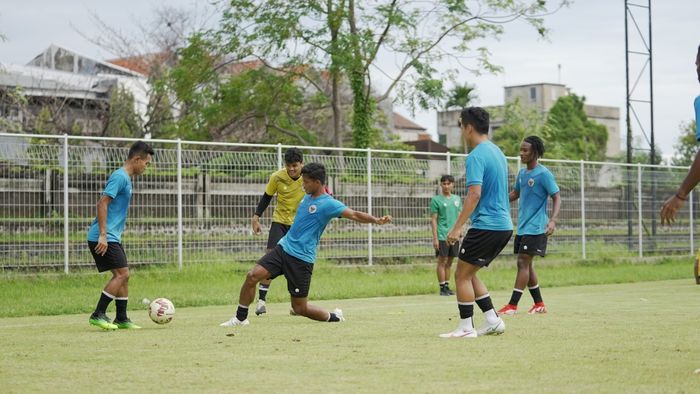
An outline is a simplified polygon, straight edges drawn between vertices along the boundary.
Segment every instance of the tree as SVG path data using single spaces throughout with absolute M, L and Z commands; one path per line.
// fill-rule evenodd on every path
M 103 131 L 103 135 L 114 137 L 139 138 L 143 137 L 143 130 L 140 118 L 135 110 L 135 105 L 133 96 L 130 92 L 123 88 L 115 86 L 110 93 L 109 108 L 106 125 Z
M 478 97 L 475 92 L 476 92 L 476 87 L 467 83 L 461 85 L 457 85 L 452 88 L 447 94 L 447 100 L 444 107 L 447 110 L 461 109 L 467 107 L 478 99 Z
M 454 80 L 458 71 L 497 71 L 498 67 L 490 63 L 488 50 L 484 47 L 472 48 L 476 40 L 487 37 L 499 37 L 504 31 L 503 25 L 519 19 L 533 26 L 541 36 L 546 34 L 542 19 L 548 11 L 545 1 L 483 0 L 472 3 L 450 0 L 436 1 L 432 3 L 392 0 L 362 3 L 351 0 L 328 0 L 324 3 L 310 1 L 261 1 L 232 1 L 223 16 L 223 27 L 212 35 L 221 46 L 230 50 L 234 58 L 253 56 L 272 64 L 285 65 L 284 70 L 306 79 L 321 92 L 325 92 L 304 70 L 316 69 L 327 70 L 332 84 L 330 102 L 333 107 L 335 141 L 340 141 L 339 114 L 335 109 L 340 82 L 347 81 L 353 96 L 352 126 L 353 142 L 358 149 L 370 146 L 376 137 L 375 123 L 376 103 L 387 99 L 395 92 L 399 100 L 413 108 L 436 108 L 445 98 L 445 80 Z M 397 57 L 401 62 L 396 70 L 381 70 L 377 62 L 378 54 Z M 383 92 L 375 93 L 373 72 L 380 72 L 389 78 L 389 85 Z M 437 63 L 450 57 L 462 65 L 470 57 L 475 60 L 471 66 L 441 68 L 438 72 Z M 558 7 L 566 5 L 568 1 L 560 1 Z
M 584 111 L 585 98 L 572 94 L 558 99 L 548 113 L 543 132 L 547 143 L 548 157 L 576 160 L 603 161 L 606 156 L 606 147 L 608 135 L 606 127 L 590 120 Z
M 693 121 L 681 123 L 680 128 L 682 133 L 679 137 L 676 144 L 674 145 L 675 153 L 671 161 L 672 165 L 679 166 L 690 166 L 692 163 L 697 152 L 700 147 L 696 139 L 696 129 L 697 125 L 695 120 L 691 120 Z
M 518 157 L 521 142 L 526 137 L 532 135 L 544 136 L 543 122 L 544 123 L 543 115 L 537 110 L 531 107 L 522 105 L 519 99 L 507 102 L 502 108 L 490 111 L 493 119 L 503 119 L 503 124 L 493 131 L 493 142 L 499 146 L 506 156 Z M 551 145 L 554 141 L 546 141 L 547 151 L 549 151 Z M 550 157 L 549 152 L 546 157 Z

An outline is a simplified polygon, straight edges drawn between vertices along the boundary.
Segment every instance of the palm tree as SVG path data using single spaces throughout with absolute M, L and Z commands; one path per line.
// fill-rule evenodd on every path
M 445 105 L 445 110 L 455 109 L 459 109 L 464 108 L 475 102 L 478 97 L 476 93 L 476 87 L 467 83 L 463 85 L 458 85 L 452 88 L 448 93 L 449 97 Z

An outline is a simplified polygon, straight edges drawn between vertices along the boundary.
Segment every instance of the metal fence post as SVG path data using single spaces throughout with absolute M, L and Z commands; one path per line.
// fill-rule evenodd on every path
M 68 135 L 64 133 L 63 138 L 63 151 L 64 189 L 64 271 L 67 275 L 69 272 L 69 193 L 68 186 L 69 188 L 68 168 L 69 170 L 68 162 L 69 158 L 68 151 L 69 144 L 68 143 Z
M 585 215 L 585 184 L 584 161 L 580 159 L 580 180 L 581 202 L 581 229 L 582 251 L 582 258 L 586 260 L 586 238 Z
M 279 143 L 277 145 L 277 168 L 279 169 L 283 167 L 283 160 L 282 145 L 283 144 Z
M 371 177 L 372 173 L 371 166 L 372 157 L 371 152 L 371 148 L 367 148 L 367 213 L 372 215 L 372 182 Z M 373 265 L 373 257 L 372 224 L 368 224 L 368 265 Z
M 689 222 L 690 244 L 690 254 L 693 255 L 694 253 L 694 227 L 693 229 L 694 223 L 694 213 L 693 206 L 694 202 L 693 197 L 693 193 L 692 189 L 688 196 L 689 204 Z
M 637 198 L 638 210 L 638 255 L 640 258 L 643 257 L 643 217 L 642 184 L 642 170 L 641 163 L 637 163 L 637 192 L 638 200 Z
M 451 156 L 449 150 L 446 154 L 446 164 L 447 168 L 446 173 L 447 175 L 451 175 Z
M 183 206 L 182 183 L 182 146 L 181 139 L 178 138 L 177 143 L 177 192 L 178 236 L 178 243 L 177 247 L 178 251 L 178 266 L 179 270 L 183 270 Z

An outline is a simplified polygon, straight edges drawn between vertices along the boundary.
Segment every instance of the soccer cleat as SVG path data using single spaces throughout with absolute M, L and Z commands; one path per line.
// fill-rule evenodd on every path
M 115 325 L 120 329 L 141 329 L 142 327 L 135 324 L 129 319 L 128 319 L 124 321 L 118 321 L 115 319 L 113 323 Z
M 335 308 L 333 312 L 339 320 L 341 322 L 345 321 L 342 310 L 338 308 Z
M 491 324 L 487 323 L 480 328 L 477 332 L 479 336 L 492 335 L 499 335 L 505 333 L 505 324 L 502 319 L 498 319 L 500 320 L 495 324 Z
M 96 326 L 104 330 L 115 330 L 118 328 L 117 325 L 111 323 L 109 318 L 103 313 L 93 313 L 89 319 L 89 324 Z
M 229 320 L 220 324 L 220 326 L 224 327 L 241 326 L 245 326 L 250 324 L 249 320 L 247 319 L 246 319 L 242 321 L 239 320 L 234 316 Z
M 266 301 L 262 300 L 259 300 L 256 308 L 255 311 L 256 316 L 258 316 L 266 313 Z
M 440 288 L 440 296 L 447 296 L 451 295 L 449 289 L 448 289 L 444 286 Z
M 517 313 L 517 306 L 515 305 L 508 304 L 503 307 L 497 311 L 498 315 L 513 315 Z
M 544 303 L 542 302 L 538 302 L 540 303 L 536 303 L 529 309 L 528 314 L 536 314 L 547 313 L 546 307 Z
M 477 337 L 477 333 L 473 328 L 465 329 L 458 327 L 458 328 L 451 332 L 438 335 L 442 338 L 475 338 Z
M 448 287 L 450 286 L 445 286 L 445 290 L 448 294 L 446 295 L 455 295 L 455 293 Z

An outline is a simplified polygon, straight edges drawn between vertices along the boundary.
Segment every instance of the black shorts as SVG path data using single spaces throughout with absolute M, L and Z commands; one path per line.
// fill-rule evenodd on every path
M 286 253 L 281 246 L 277 245 L 256 263 L 270 272 L 270 279 L 273 279 L 280 275 L 284 275 L 287 281 L 289 294 L 293 297 L 303 298 L 308 296 L 311 280 L 313 268 L 313 264 L 307 263 L 297 258 Z
M 514 242 L 514 254 L 525 254 L 533 256 L 537 255 L 538 256 L 544 257 L 546 253 L 547 242 L 548 238 L 545 234 L 540 234 L 538 235 L 516 235 Z
M 474 229 L 469 229 L 463 240 L 460 250 L 459 259 L 465 262 L 482 267 L 488 266 L 493 259 L 502 251 L 509 241 L 512 235 L 512 230 L 501 231 L 497 231 Z
M 455 242 L 453 245 L 449 245 L 446 241 L 439 240 L 439 247 L 436 251 L 436 257 L 457 257 L 459 254 L 459 243 Z
M 276 222 L 272 222 L 270 227 L 267 244 L 267 248 L 268 250 L 272 249 L 276 247 L 279 241 L 289 230 L 291 226 L 283 224 Z
M 103 272 L 109 270 L 120 268 L 128 267 L 127 259 L 121 244 L 116 242 L 108 242 L 108 249 L 104 255 L 100 255 L 95 252 L 95 249 L 98 243 L 92 241 L 88 241 L 88 245 L 98 270 L 98 272 Z

